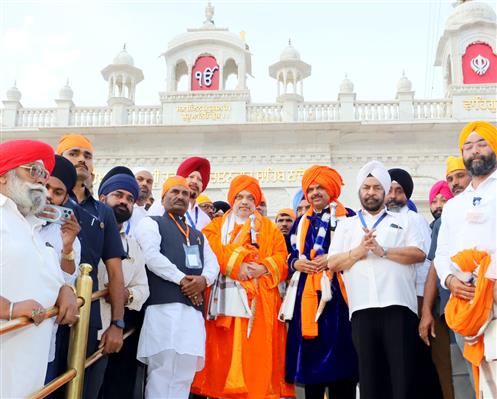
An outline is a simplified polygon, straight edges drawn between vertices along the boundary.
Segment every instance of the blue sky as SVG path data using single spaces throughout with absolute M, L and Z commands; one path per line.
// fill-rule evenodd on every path
M 437 43 L 443 31 L 447 17 L 453 12 L 453 1 L 365 1 L 213 1 L 216 25 L 237 33 L 244 30 L 252 53 L 253 76 L 248 82 L 253 102 L 274 102 L 276 95 L 276 82 L 268 76 L 268 66 L 276 61 L 290 38 L 304 61 L 312 65 L 312 75 L 304 81 L 304 96 L 307 101 L 333 100 L 337 98 L 338 88 L 345 74 L 353 81 L 358 99 L 367 100 L 394 99 L 397 82 L 403 70 L 412 82 L 416 98 L 438 98 L 443 95 L 440 69 L 433 66 Z M 26 106 L 54 106 L 60 88 L 69 77 L 76 105 L 106 105 L 107 86 L 99 71 L 109 64 L 125 43 L 137 66 L 143 70 L 146 79 L 137 86 L 136 104 L 159 104 L 158 92 L 165 90 L 166 64 L 159 56 L 173 37 L 191 27 L 199 27 L 203 21 L 206 2 L 190 1 L 175 2 L 171 1 L 4 1 L 0 3 L 0 49 L 2 56 L 0 71 L 0 95 L 2 99 L 15 80 L 23 95 L 21 102 Z M 485 1 L 495 9 L 495 2 Z

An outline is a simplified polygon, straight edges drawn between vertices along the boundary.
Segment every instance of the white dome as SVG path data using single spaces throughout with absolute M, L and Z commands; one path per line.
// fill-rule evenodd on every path
M 297 60 L 301 60 L 300 55 L 298 51 L 290 44 L 282 51 L 282 52 L 280 56 L 280 61 Z
M 133 59 L 126 50 L 125 48 L 113 59 L 113 64 L 124 65 L 129 65 L 134 66 L 134 61 Z
M 20 101 L 22 95 L 18 88 L 17 88 L 15 84 L 14 85 L 14 86 L 7 90 L 6 94 L 7 100 L 12 101 Z
M 341 83 L 339 89 L 340 93 L 353 93 L 354 89 L 354 85 L 352 81 L 349 78 L 348 80 L 347 74 Z
M 412 82 L 406 77 L 404 73 L 400 79 L 397 84 L 397 92 L 408 92 L 412 91 Z
M 457 5 L 452 13 L 447 20 L 446 25 L 446 29 L 457 29 L 464 25 L 475 22 L 486 21 L 484 22 L 496 23 L 496 15 L 493 9 L 489 4 L 478 1 L 468 0 Z
M 69 85 L 69 83 L 65 83 L 67 84 L 61 88 L 59 92 L 59 99 L 66 100 L 72 100 L 74 94 L 72 89 Z

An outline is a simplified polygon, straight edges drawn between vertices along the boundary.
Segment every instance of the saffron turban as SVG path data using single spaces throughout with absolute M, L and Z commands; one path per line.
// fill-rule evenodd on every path
M 413 192 L 414 184 L 411 175 L 406 171 L 402 169 L 398 168 L 388 170 L 392 182 L 394 181 L 398 183 L 402 188 L 407 198 L 409 200 Z
M 166 179 L 166 180 L 163 184 L 161 197 L 162 197 L 173 187 L 178 186 L 182 186 L 186 188 L 187 189 L 189 189 L 188 184 L 185 178 L 181 176 L 173 176 Z
M 199 157 L 190 157 L 183 161 L 179 166 L 176 173 L 178 176 L 187 177 L 193 172 L 197 170 L 200 174 L 202 179 L 202 192 L 207 188 L 210 178 L 210 163 L 207 159 Z
M 446 176 L 447 176 L 451 173 L 457 170 L 465 170 L 465 167 L 463 159 L 461 156 L 457 157 L 451 156 L 449 156 L 446 161 Z
M 212 203 L 212 200 L 206 195 L 202 195 L 204 194 L 197 196 L 196 203 L 199 205 L 205 203 Z
M 34 140 L 12 140 L 10 141 L 6 141 L 0 144 L 0 176 L 4 175 L 7 172 L 20 166 L 40 160 L 42 161 L 46 170 L 50 173 L 52 172 L 55 164 L 54 152 L 51 146 L 43 142 Z
M 123 190 L 127 191 L 132 194 L 135 200 L 137 199 L 140 191 L 138 184 L 133 176 L 128 175 L 130 174 L 120 173 L 122 174 L 115 174 L 109 178 L 99 186 L 98 195 L 106 195 L 111 192 L 119 190 Z
M 464 144 L 472 132 L 476 132 L 480 136 L 486 140 L 486 141 L 492 149 L 494 153 L 497 153 L 497 128 L 493 125 L 485 121 L 475 121 L 467 124 L 462 130 L 460 134 L 459 141 L 459 147 L 461 152 Z
M 68 134 L 62 136 L 59 140 L 56 151 L 57 154 L 62 155 L 63 152 L 71 148 L 82 148 L 88 150 L 93 153 L 93 147 L 89 139 L 82 135 L 78 134 Z
M 341 175 L 335 170 L 329 167 L 325 166 L 314 165 L 306 170 L 302 178 L 302 188 L 307 200 L 307 192 L 311 184 L 318 184 L 324 188 L 330 197 L 330 201 L 335 201 L 340 195 L 343 182 Z
M 76 183 L 77 179 L 77 173 L 75 168 L 71 162 L 67 159 L 59 155 L 55 155 L 55 165 L 53 170 L 51 176 L 55 177 L 62 181 L 65 186 L 67 191 L 72 191 Z
M 282 215 L 287 215 L 291 217 L 291 219 L 295 221 L 296 217 L 296 213 L 290 208 L 282 208 L 277 212 L 275 220 L 278 220 L 278 217 Z
M 432 203 L 437 195 L 440 194 L 447 200 L 448 200 L 454 197 L 449 187 L 447 182 L 443 180 L 442 180 L 435 183 L 430 190 L 429 197 L 429 204 L 433 204 Z
M 229 188 L 228 195 L 228 201 L 231 206 L 233 206 L 236 196 L 242 191 L 248 191 L 254 196 L 255 202 L 255 206 L 258 206 L 260 204 L 262 197 L 262 192 L 258 180 L 251 176 L 245 175 L 239 175 L 232 180 Z
M 391 184 L 391 179 L 387 169 L 385 167 L 381 162 L 374 160 L 364 165 L 360 170 L 357 176 L 357 189 L 359 190 L 362 185 L 368 176 L 370 175 L 374 177 L 379 181 L 387 195 L 389 191 Z

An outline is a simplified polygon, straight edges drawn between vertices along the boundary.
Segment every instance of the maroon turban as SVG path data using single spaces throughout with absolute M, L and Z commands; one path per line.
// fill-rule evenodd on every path
M 0 143 L 0 176 L 22 165 L 28 164 L 38 160 L 42 160 L 46 170 L 51 173 L 55 165 L 55 160 L 54 151 L 52 147 L 44 142 L 32 140 L 13 140 Z
M 207 159 L 199 157 L 191 157 L 183 161 L 179 166 L 177 170 L 176 175 L 184 177 L 188 177 L 192 172 L 197 171 L 200 173 L 202 179 L 203 191 L 207 188 L 210 178 L 210 163 Z

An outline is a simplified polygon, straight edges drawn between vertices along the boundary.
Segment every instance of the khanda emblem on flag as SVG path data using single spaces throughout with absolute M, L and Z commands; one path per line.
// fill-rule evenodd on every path
M 200 56 L 196 61 L 192 71 L 192 90 L 218 90 L 219 86 L 219 67 L 216 60 L 213 56 Z
M 470 60 L 470 65 L 472 69 L 477 75 L 481 76 L 485 74 L 489 68 L 490 66 L 490 60 L 486 58 L 479 54 L 479 55 Z

